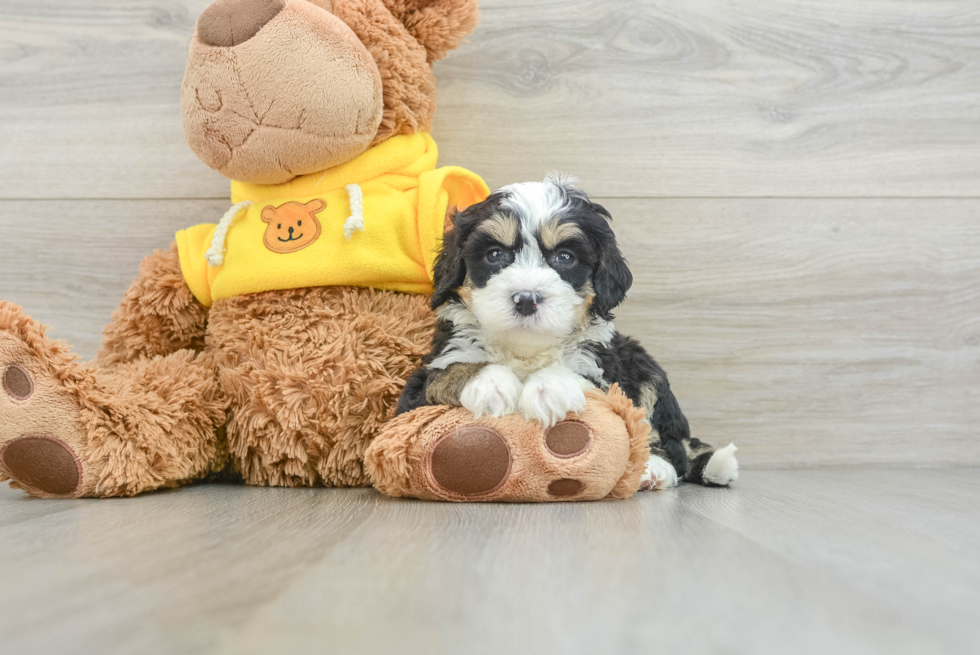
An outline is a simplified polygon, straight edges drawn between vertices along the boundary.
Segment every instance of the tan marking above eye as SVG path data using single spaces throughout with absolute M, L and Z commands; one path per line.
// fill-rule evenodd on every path
M 577 224 L 570 222 L 563 222 L 558 218 L 552 218 L 540 228 L 540 233 L 541 242 L 545 249 L 552 250 L 564 242 L 578 238 L 582 238 L 584 235 L 581 229 Z
M 503 245 L 509 247 L 513 247 L 516 242 L 519 226 L 517 221 L 514 217 L 501 214 L 497 214 L 484 221 L 478 226 L 477 230 L 489 235 Z
M 459 296 L 464 305 L 469 306 L 471 305 L 472 293 L 472 283 L 467 277 L 467 279 L 463 286 L 458 287 L 456 290 L 457 295 Z

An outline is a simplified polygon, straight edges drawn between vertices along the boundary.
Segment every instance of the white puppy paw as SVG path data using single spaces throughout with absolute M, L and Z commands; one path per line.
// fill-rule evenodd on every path
M 477 375 L 467 382 L 459 397 L 461 405 L 472 412 L 476 418 L 486 414 L 493 417 L 499 417 L 516 411 L 517 401 L 521 393 L 522 385 L 520 381 L 510 368 L 502 365 L 487 365 Z
M 703 480 L 711 484 L 722 486 L 726 486 L 738 478 L 738 464 L 735 455 L 737 448 L 732 442 L 729 445 L 721 449 L 715 451 L 711 456 L 703 472 Z
M 678 477 L 675 468 L 667 461 L 656 455 L 651 455 L 648 460 L 645 473 L 641 476 L 639 491 L 664 489 L 677 486 L 678 482 Z
M 586 400 L 583 388 L 582 377 L 563 367 L 551 367 L 532 374 L 527 380 L 518 402 L 521 411 L 525 418 L 539 421 L 546 429 L 563 420 L 568 412 L 579 412 L 585 408 Z

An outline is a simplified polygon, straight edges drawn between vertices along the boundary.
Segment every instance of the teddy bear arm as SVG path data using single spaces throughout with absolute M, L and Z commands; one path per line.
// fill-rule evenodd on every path
M 112 366 L 144 358 L 170 354 L 187 348 L 199 352 L 203 349 L 209 310 L 196 299 L 186 283 L 180 268 L 176 243 L 167 250 L 158 249 L 142 261 L 137 279 L 132 283 L 103 333 L 103 343 L 98 355 L 98 363 L 102 366 Z

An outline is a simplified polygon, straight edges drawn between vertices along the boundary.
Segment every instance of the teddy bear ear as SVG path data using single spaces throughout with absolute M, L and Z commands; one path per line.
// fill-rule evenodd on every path
M 275 217 L 276 212 L 276 208 L 270 205 L 263 208 L 261 214 L 262 220 L 267 223 L 271 222 Z
M 456 48 L 464 37 L 474 30 L 479 17 L 478 4 L 477 0 L 383 0 L 384 4 L 395 17 L 401 21 L 411 35 L 425 48 L 429 65 L 442 58 L 451 50 Z
M 310 212 L 314 214 L 319 212 L 326 208 L 326 202 L 321 199 L 315 199 L 306 203 L 306 207 Z

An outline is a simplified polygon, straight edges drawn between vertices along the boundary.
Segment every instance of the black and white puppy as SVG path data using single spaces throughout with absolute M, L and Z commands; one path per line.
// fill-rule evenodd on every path
M 618 383 L 633 403 L 644 409 L 655 432 L 651 444 L 651 455 L 641 488 L 657 488 L 677 485 L 678 478 L 708 485 L 727 485 L 738 477 L 734 444 L 718 451 L 690 436 L 688 423 L 672 393 L 665 372 L 636 341 L 615 331 L 611 310 L 623 301 L 633 277 L 618 247 L 607 210 L 593 202 L 568 179 L 552 175 L 544 181 L 509 185 L 453 217 L 454 228 L 446 234 L 434 271 L 433 309 L 437 309 L 438 323 L 431 352 L 409 380 L 399 401 L 398 413 L 433 404 L 462 405 L 477 415 L 502 416 L 516 411 L 549 427 L 586 405 L 584 390 Z

